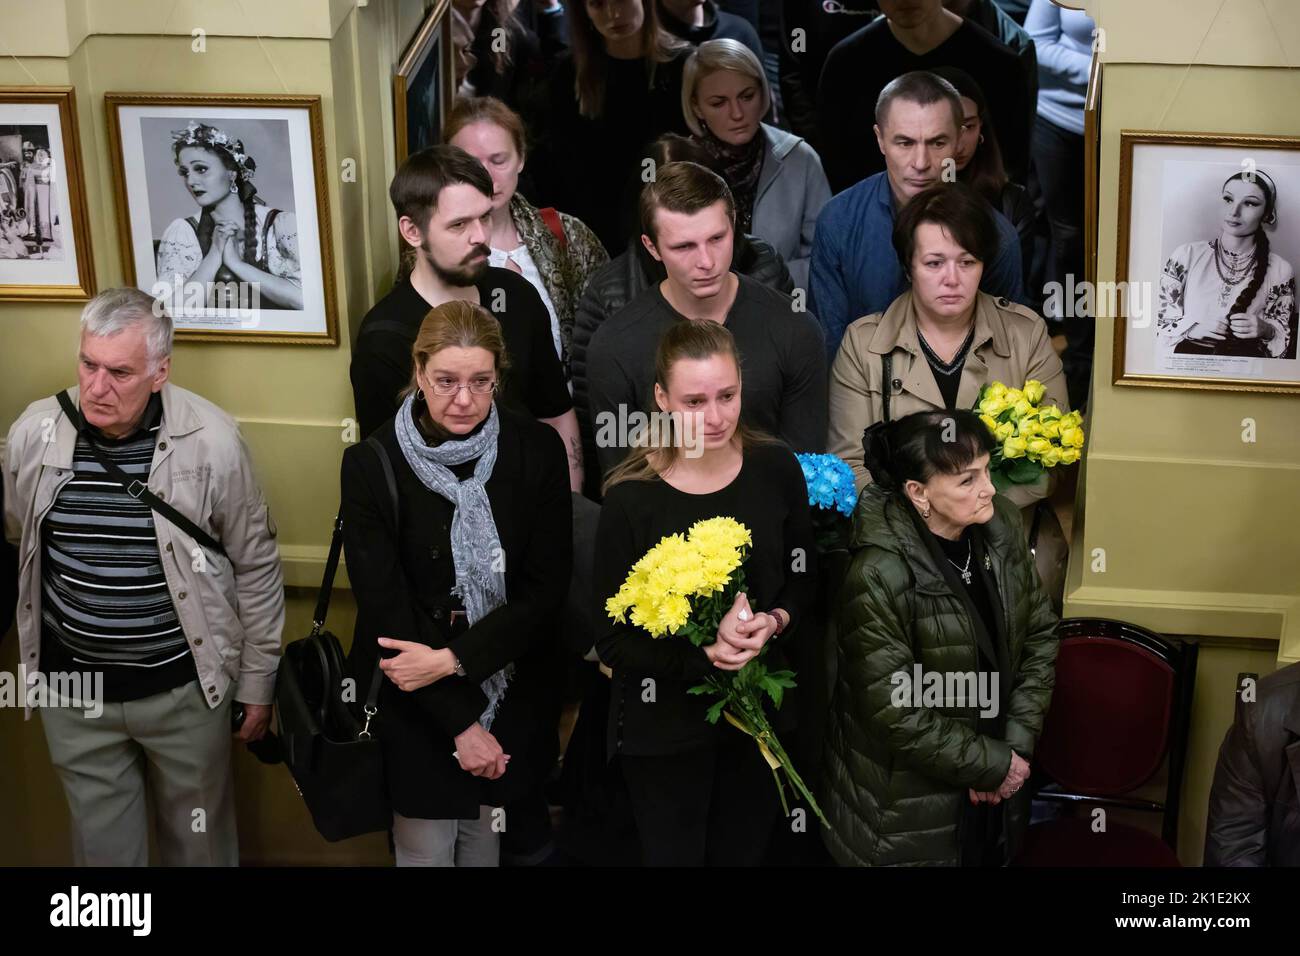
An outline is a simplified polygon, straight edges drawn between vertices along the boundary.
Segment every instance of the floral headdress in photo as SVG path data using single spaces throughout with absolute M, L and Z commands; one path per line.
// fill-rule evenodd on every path
M 237 179 L 241 186 L 245 183 L 251 183 L 256 169 L 256 164 L 252 157 L 246 153 L 242 141 L 231 137 L 228 133 L 221 129 L 194 121 L 190 121 L 185 130 L 172 131 L 174 156 L 178 157 L 181 150 L 188 147 L 198 147 L 220 152 L 230 157 L 235 162 Z

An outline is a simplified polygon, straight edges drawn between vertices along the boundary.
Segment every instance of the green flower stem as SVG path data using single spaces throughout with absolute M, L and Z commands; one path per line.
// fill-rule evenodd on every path
M 790 783 L 807 802 L 822 823 L 830 826 L 815 798 L 794 767 L 793 762 L 775 734 L 763 710 L 761 700 L 752 694 L 728 685 L 716 678 L 710 677 L 709 682 L 726 701 L 728 709 L 740 711 L 739 715 L 733 712 L 732 716 L 746 733 L 763 743 L 784 770 Z M 782 782 L 776 768 L 772 769 L 785 816 L 790 814 Z

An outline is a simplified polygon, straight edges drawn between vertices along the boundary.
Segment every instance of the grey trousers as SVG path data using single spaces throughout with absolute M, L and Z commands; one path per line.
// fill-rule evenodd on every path
M 215 709 L 210 709 L 197 681 L 139 700 L 104 704 L 101 716 L 88 718 L 80 705 L 39 708 L 52 762 L 62 782 L 71 814 L 74 865 L 83 866 L 148 866 L 148 822 L 145 791 L 148 786 L 157 822 L 157 841 L 163 865 L 237 866 L 239 861 L 231 761 L 233 692 Z
M 497 867 L 499 863 L 499 833 L 492 830 L 493 808 L 482 805 L 478 819 L 448 820 L 436 820 L 408 818 L 394 812 L 392 829 L 397 866 L 458 867 Z

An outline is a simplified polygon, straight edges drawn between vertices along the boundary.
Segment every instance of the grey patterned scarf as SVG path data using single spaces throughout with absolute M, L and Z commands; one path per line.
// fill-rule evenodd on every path
M 481 430 L 471 437 L 430 446 L 417 429 L 413 414 L 414 396 L 407 396 L 396 417 L 396 436 L 404 457 L 423 485 L 452 503 L 454 510 L 450 533 L 456 581 L 450 593 L 463 601 L 471 627 L 506 601 L 506 594 L 501 545 L 485 486 L 492 473 L 497 457 L 499 419 L 495 401 Z M 510 665 L 485 680 L 481 686 L 490 701 L 479 722 L 489 730 L 505 694 Z M 477 459 L 472 476 L 461 482 L 448 467 Z

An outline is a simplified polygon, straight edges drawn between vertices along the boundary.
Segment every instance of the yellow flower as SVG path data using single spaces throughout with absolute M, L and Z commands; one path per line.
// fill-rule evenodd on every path
M 1054 447 L 1052 443 L 1044 438 L 1031 438 L 1026 443 L 1026 453 L 1031 457 L 1041 457 Z
M 1047 468 L 1055 467 L 1063 461 L 1063 454 L 1062 449 L 1049 445 L 1049 447 L 1042 455 L 1040 462 L 1041 465 Z
M 1044 421 L 1058 420 L 1062 417 L 1062 413 L 1060 409 L 1057 405 L 1042 406 L 1039 410 L 1039 417 Z
M 1000 442 L 1004 442 L 1015 435 L 1016 427 L 1015 423 L 1011 422 L 1006 422 L 997 425 L 993 436 Z
M 1077 448 L 1071 447 L 1062 447 L 1060 455 L 1060 463 L 1064 465 L 1069 465 L 1078 461 L 1081 454 Z
M 1031 403 L 1022 396 L 1012 405 L 1012 419 L 1017 420 L 1029 414 L 1032 409 Z
M 1084 443 L 1084 434 L 1082 429 L 1076 426 L 1070 427 L 1062 426 L 1060 434 L 1060 442 L 1062 447 L 1068 447 L 1081 448 Z
M 1012 437 L 1005 440 L 1003 444 L 1003 457 L 1006 459 L 1012 459 L 1024 457 L 1026 453 L 1026 440 L 1021 438 L 1016 438 Z
M 1060 426 L 1059 421 L 1053 420 L 1043 422 L 1041 433 L 1043 437 L 1050 439 L 1059 439 L 1060 435 Z
M 1008 407 L 1004 399 L 1000 397 L 986 397 L 978 406 L 981 413 L 989 416 L 995 418 Z
M 994 381 L 988 385 L 985 395 L 986 398 L 1001 398 L 1005 396 L 1008 390 L 1005 384 L 998 381 Z
M 992 431 L 996 431 L 998 424 L 994 418 L 986 414 L 981 414 L 980 417 L 981 421 Z
M 1036 405 L 1040 403 L 1045 395 L 1045 386 L 1039 380 L 1030 380 L 1025 383 L 1023 391 L 1026 398 L 1032 403 Z
M 1029 437 L 1041 434 L 1043 426 L 1039 420 L 1033 415 L 1028 415 L 1016 421 L 1016 434 L 1020 437 Z

